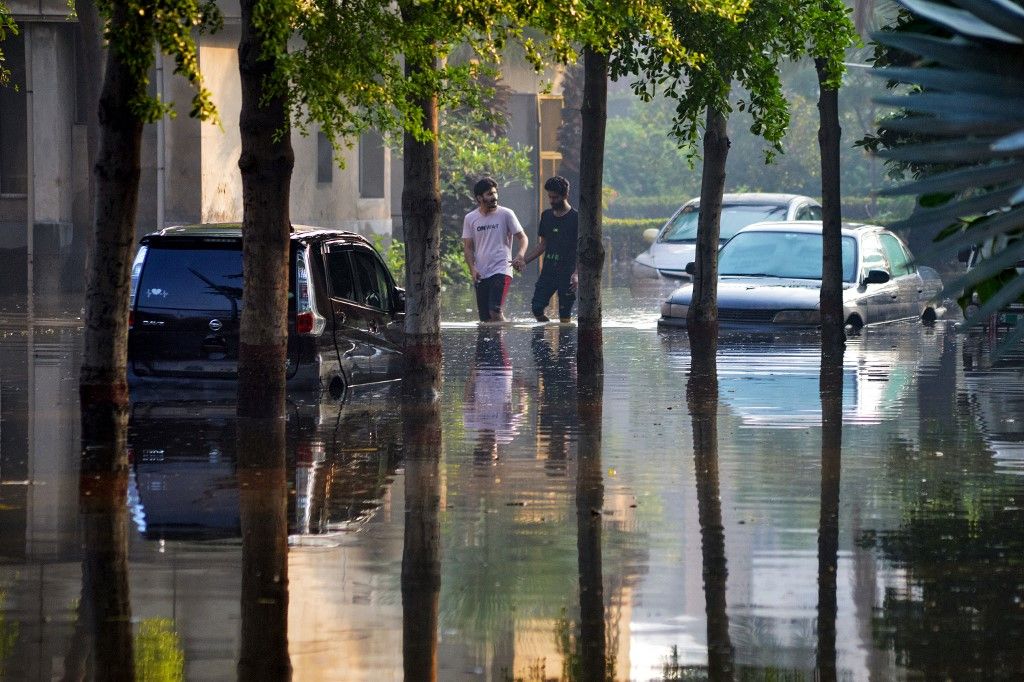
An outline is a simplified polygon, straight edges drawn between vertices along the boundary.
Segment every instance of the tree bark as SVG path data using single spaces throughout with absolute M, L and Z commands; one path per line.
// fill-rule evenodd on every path
M 692 423 L 695 471 L 698 503 L 698 518 L 701 531 L 703 579 L 705 597 L 709 680 L 732 680 L 735 674 L 734 649 L 731 641 L 727 611 L 727 581 L 728 573 L 721 505 L 717 441 L 718 382 L 716 357 L 717 347 L 717 334 L 705 324 L 689 330 L 691 342 L 691 370 L 687 385 L 687 401 Z
M 129 470 L 126 446 L 127 412 L 116 404 L 84 405 L 81 420 L 82 455 L 80 467 L 79 504 L 82 532 L 82 590 L 79 610 L 92 658 L 94 671 L 105 680 L 134 680 L 134 665 L 128 563 L 128 514 L 127 497 Z
M 242 579 L 240 603 L 241 625 L 240 650 L 236 676 L 242 681 L 287 680 L 292 677 L 287 632 L 289 595 L 288 572 L 288 497 L 285 420 L 276 418 L 244 419 L 237 421 L 239 509 L 242 538 Z
M 427 402 L 414 401 L 403 404 L 403 441 L 405 445 L 405 521 L 401 579 L 403 618 L 403 664 L 406 680 L 432 682 L 437 679 L 439 608 L 441 580 L 441 549 L 440 510 L 441 488 L 440 462 L 442 451 L 440 406 L 437 401 Z
M 704 152 L 693 287 L 687 323 L 691 327 L 703 327 L 716 332 L 718 320 L 717 297 L 718 256 L 721 212 L 726 176 L 726 164 L 730 143 L 727 127 L 727 115 L 710 106 L 707 110 L 706 125 L 703 146 Z
M 126 406 L 128 401 L 126 367 L 130 278 L 139 187 L 142 120 L 132 112 L 129 103 L 140 87 L 118 50 L 112 50 L 107 58 L 103 87 L 99 102 L 98 117 L 101 136 L 99 154 L 96 165 L 95 234 L 96 249 L 88 277 L 86 303 L 83 360 L 80 372 L 80 399 L 83 407 L 107 405 Z M 126 8 L 116 4 L 111 22 L 114 31 L 127 24 Z
M 577 366 L 580 377 L 603 372 L 603 351 L 601 281 L 605 257 L 602 232 L 602 208 L 603 166 L 607 112 L 607 86 L 609 63 L 608 56 L 589 47 L 584 50 L 584 84 L 581 111 L 581 133 L 578 256 L 578 333 Z
M 241 110 L 239 118 L 241 153 L 239 161 L 243 190 L 243 308 L 241 317 L 238 366 L 238 416 L 248 418 L 275 417 L 283 416 L 286 382 L 288 265 L 290 240 L 289 193 L 294 156 L 290 141 L 288 109 L 285 94 L 267 92 L 267 84 L 277 66 L 260 31 L 253 23 L 254 0 L 241 0 L 241 36 L 238 49 L 241 84 Z
M 819 386 L 822 415 L 820 509 L 818 541 L 818 567 L 817 648 L 816 655 L 817 679 L 827 682 L 837 680 L 836 655 L 837 580 L 839 532 L 839 507 L 842 431 L 843 374 L 842 354 L 824 350 L 822 354 Z
M 580 621 L 579 657 L 580 661 L 580 680 L 584 682 L 603 682 L 611 677 L 607 675 L 608 661 L 604 605 L 602 555 L 603 484 L 601 458 L 603 398 L 603 382 L 600 374 L 596 380 L 581 386 L 578 395 L 578 407 L 580 430 L 577 446 L 577 460 L 578 464 L 576 488 L 577 533 Z
M 432 132 L 435 137 L 427 142 L 418 141 L 411 133 L 405 133 L 403 147 L 403 176 L 402 211 L 405 236 L 406 262 L 406 291 L 405 342 L 406 369 L 403 390 L 409 398 L 431 397 L 439 392 L 441 377 L 440 300 L 441 282 L 441 202 L 438 142 L 438 104 L 436 95 L 422 98 L 417 102 L 424 128 Z M 420 62 L 409 58 L 405 66 L 406 75 L 411 79 L 436 68 L 436 64 Z M 403 1 L 399 6 L 406 21 L 414 20 L 419 9 Z
M 815 63 L 819 85 L 819 99 L 818 104 L 820 123 L 818 134 L 821 163 L 823 227 L 822 232 L 823 247 L 822 278 L 820 294 L 821 329 L 823 345 L 841 347 L 845 341 L 842 296 L 842 230 L 840 179 L 840 148 L 841 132 L 838 109 L 838 91 L 827 86 L 824 60 L 816 59 Z

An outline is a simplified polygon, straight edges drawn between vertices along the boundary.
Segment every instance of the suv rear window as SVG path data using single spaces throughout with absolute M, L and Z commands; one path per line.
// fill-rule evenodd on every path
M 177 249 L 155 248 L 151 246 L 146 257 L 137 294 L 137 307 L 149 309 L 187 309 L 236 311 L 242 309 L 241 301 L 243 289 L 242 252 L 237 249 Z

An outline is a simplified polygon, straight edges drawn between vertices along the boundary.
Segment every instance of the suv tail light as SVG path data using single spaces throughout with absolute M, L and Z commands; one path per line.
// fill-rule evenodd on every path
M 128 315 L 128 330 L 132 330 L 134 326 L 134 310 L 129 310 Z
M 310 311 L 298 313 L 296 317 L 296 330 L 297 334 L 304 335 L 313 334 L 315 327 L 315 315 Z
M 326 320 L 316 312 L 314 296 L 309 280 L 309 275 L 304 254 L 300 252 L 296 259 L 296 333 L 300 335 L 308 335 L 319 336 L 323 331 L 326 325 Z

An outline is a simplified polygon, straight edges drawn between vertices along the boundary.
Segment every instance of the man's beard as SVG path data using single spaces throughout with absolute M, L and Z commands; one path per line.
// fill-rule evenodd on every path
M 566 199 L 562 199 L 554 202 L 551 202 L 551 206 L 553 210 L 560 210 L 564 209 L 566 205 Z

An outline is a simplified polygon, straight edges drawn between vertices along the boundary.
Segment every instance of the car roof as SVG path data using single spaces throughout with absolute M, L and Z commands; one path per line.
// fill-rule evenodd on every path
M 785 193 L 725 193 L 722 198 L 723 204 L 736 205 L 756 205 L 773 204 L 781 206 L 788 205 L 793 201 L 799 199 L 806 200 L 814 205 L 818 205 L 817 201 L 809 196 Z M 701 199 L 697 197 L 688 201 L 685 205 L 694 206 L 699 205 Z
M 149 233 L 139 241 L 144 244 L 156 239 L 160 240 L 178 238 L 189 239 L 215 237 L 219 237 L 223 239 L 242 239 L 242 223 L 195 223 L 190 225 L 174 225 Z M 310 240 L 319 238 L 328 239 L 337 239 L 364 244 L 368 244 L 369 240 L 359 233 L 346 230 L 308 225 L 293 225 L 291 227 L 291 239 L 296 240 Z
M 818 234 L 822 232 L 822 221 L 769 221 L 754 223 L 739 230 L 737 234 L 748 232 L 785 232 Z M 842 234 L 849 236 L 857 236 L 869 232 L 878 232 L 885 231 L 885 228 L 879 226 L 859 223 L 846 222 L 842 223 Z

